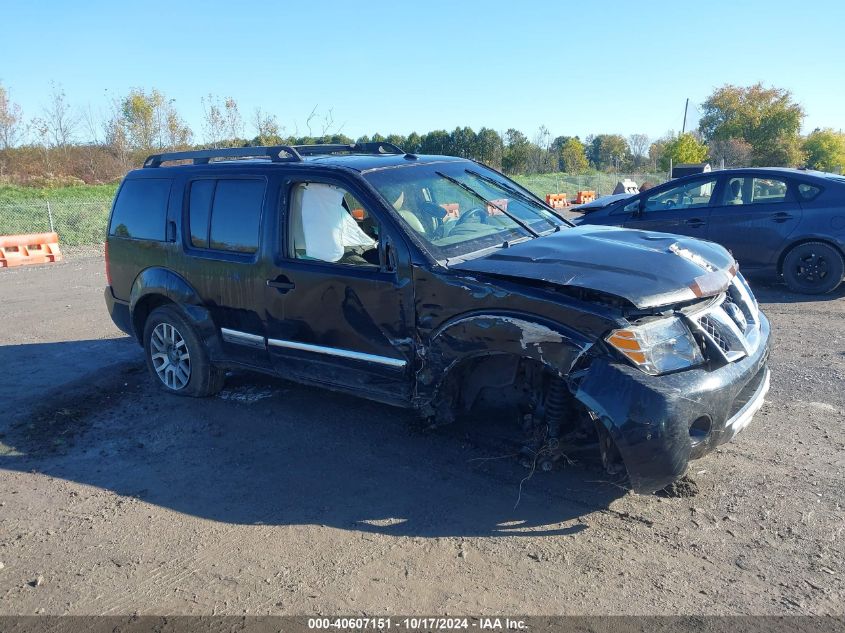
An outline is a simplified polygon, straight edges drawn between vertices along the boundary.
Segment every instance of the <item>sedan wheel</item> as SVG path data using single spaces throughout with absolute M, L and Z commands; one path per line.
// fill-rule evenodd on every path
M 833 291 L 841 282 L 845 267 L 842 256 L 833 246 L 820 242 L 808 242 L 797 246 L 790 250 L 783 262 L 783 276 L 786 283 L 793 291 L 806 294 L 823 294 Z

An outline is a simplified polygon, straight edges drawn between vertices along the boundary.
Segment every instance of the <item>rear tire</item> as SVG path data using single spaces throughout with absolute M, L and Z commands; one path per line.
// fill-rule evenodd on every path
M 787 254 L 783 261 L 782 273 L 785 282 L 791 290 L 798 293 L 818 295 L 831 292 L 839 286 L 845 273 L 845 264 L 841 253 L 834 247 L 823 242 L 814 241 L 800 244 L 792 248 Z
M 211 364 L 206 350 L 194 328 L 175 306 L 167 305 L 155 309 L 149 316 L 145 324 L 143 342 L 148 369 L 158 385 L 167 392 L 176 395 L 195 397 L 204 397 L 216 394 L 222 389 L 225 378 L 225 373 Z

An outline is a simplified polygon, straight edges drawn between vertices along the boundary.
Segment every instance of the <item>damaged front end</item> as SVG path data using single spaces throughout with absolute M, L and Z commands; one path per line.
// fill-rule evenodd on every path
M 441 402 L 441 411 L 468 410 L 485 387 L 504 398 L 509 384 L 521 386 L 504 404 L 516 404 L 530 466 L 551 469 L 550 463 L 565 456 L 580 444 L 598 445 L 604 467 L 613 475 L 627 475 L 627 483 L 634 491 L 646 493 L 661 489 L 684 475 L 690 460 L 701 457 L 742 430 L 761 406 L 769 387 L 769 325 L 731 256 L 719 246 L 671 236 L 630 231 L 595 231 L 588 238 L 607 251 L 619 249 L 619 262 L 631 252 L 638 265 L 607 264 L 577 241 L 577 258 L 563 248 L 569 238 L 557 237 L 558 245 L 546 246 L 542 240 L 457 266 L 461 271 L 471 271 L 499 288 L 530 287 L 545 297 L 554 296 L 578 315 L 574 320 L 552 319 L 549 328 L 561 334 L 539 336 L 530 322 L 496 317 L 483 329 L 458 336 L 449 351 L 456 351 L 469 340 L 483 343 L 485 353 L 504 352 L 512 357 L 506 369 L 471 364 L 475 376 L 467 384 L 481 383 Z M 525 297 L 523 306 L 535 315 L 543 312 Z M 599 305 L 606 320 L 592 318 Z M 522 347 L 512 354 L 507 345 Z
M 690 460 L 699 458 L 733 437 L 746 426 L 762 405 L 769 387 L 770 374 L 767 365 L 770 332 L 769 324 L 741 275 L 735 274 L 724 289 L 716 295 L 697 302 L 668 310 L 663 315 L 632 318 L 632 327 L 611 333 L 606 339 L 608 354 L 593 354 L 588 367 L 572 376 L 571 381 L 574 396 L 605 429 L 625 466 L 632 489 L 638 492 L 651 492 L 662 488 L 683 475 Z M 680 339 L 684 339 L 681 356 L 689 367 L 655 367 L 641 340 L 637 340 L 638 328 L 652 328 L 661 321 L 676 324 Z

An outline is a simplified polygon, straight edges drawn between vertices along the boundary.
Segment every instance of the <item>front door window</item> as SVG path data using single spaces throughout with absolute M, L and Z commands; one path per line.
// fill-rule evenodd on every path
M 292 256 L 297 259 L 319 261 L 344 265 L 373 267 L 379 265 L 378 242 L 379 228 L 377 223 L 351 193 L 337 186 L 324 183 L 307 182 L 294 185 L 291 197 L 290 231 Z
M 643 209 L 647 212 L 683 209 L 691 209 L 709 206 L 715 188 L 716 177 L 708 179 L 689 182 L 657 192 L 645 197 Z

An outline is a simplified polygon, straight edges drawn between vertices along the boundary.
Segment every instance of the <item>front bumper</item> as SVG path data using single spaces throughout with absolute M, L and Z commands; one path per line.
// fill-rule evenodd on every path
M 659 490 L 683 475 L 690 460 L 701 457 L 732 438 L 747 425 L 762 405 L 769 388 L 770 374 L 767 364 L 769 350 L 770 328 L 768 320 L 760 313 L 760 343 L 752 355 L 713 370 L 698 368 L 662 376 L 650 376 L 628 365 L 610 358 L 601 357 L 593 359 L 586 374 L 577 387 L 575 397 L 601 420 L 613 438 L 626 466 L 633 491 L 645 493 Z

